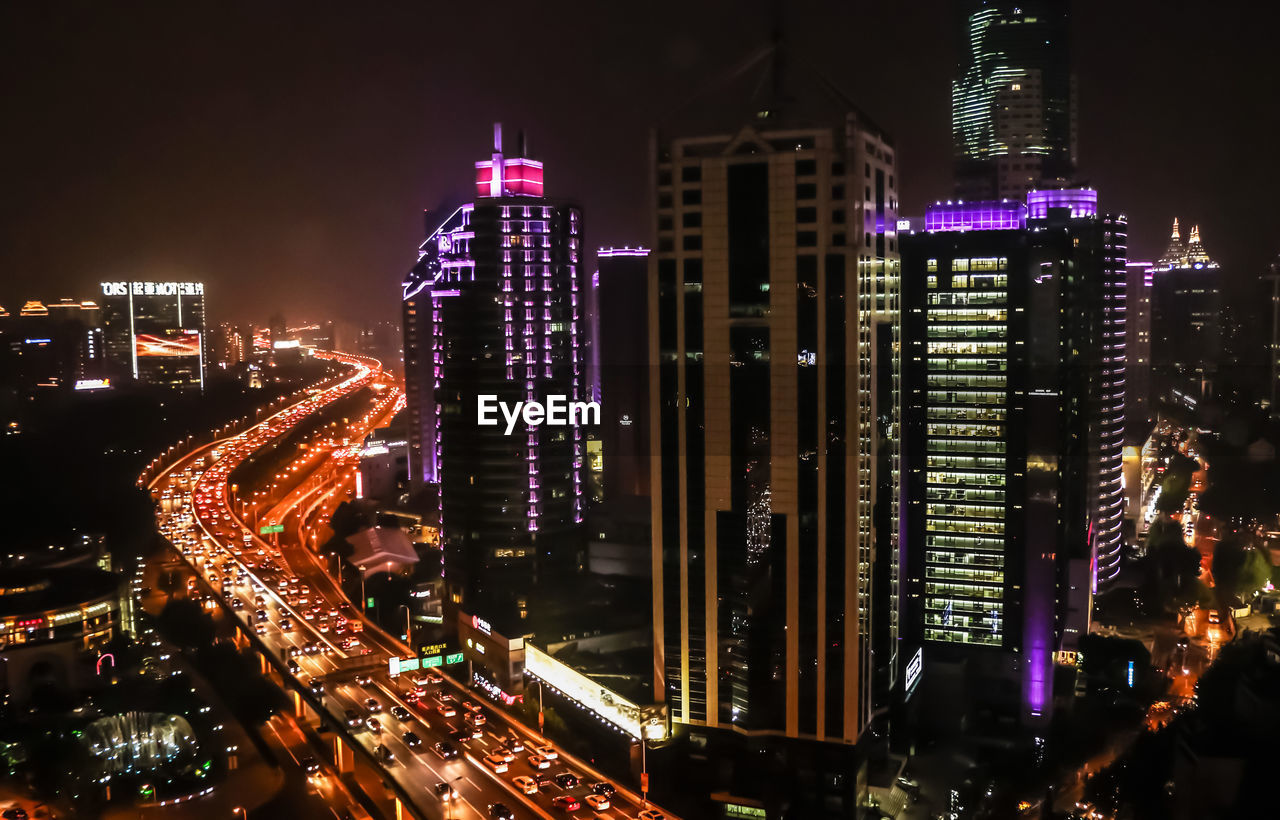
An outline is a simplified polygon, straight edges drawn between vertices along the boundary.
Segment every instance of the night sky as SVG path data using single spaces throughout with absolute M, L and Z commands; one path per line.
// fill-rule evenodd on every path
M 586 209 L 588 246 L 647 243 L 646 148 L 649 128 L 771 38 L 769 2 L 305 2 L 11 2 L 0 5 L 1 134 L 0 304 L 11 309 L 26 298 L 95 297 L 102 279 L 203 279 L 211 320 L 261 320 L 278 310 L 291 320 L 313 317 L 398 321 L 398 285 L 423 236 L 422 211 L 468 191 L 474 161 L 485 157 L 495 119 L 528 132 L 533 154 L 547 163 L 548 194 L 576 198 Z M 1172 216 L 1201 225 L 1205 247 L 1237 277 L 1253 277 L 1280 251 L 1280 64 L 1276 58 L 1277 15 L 1271 3 L 1109 2 L 1082 0 L 1074 5 L 1074 63 L 1079 82 L 1080 177 L 1100 188 L 1103 207 L 1130 215 L 1131 259 L 1149 259 L 1163 250 Z M 808 57 L 891 134 L 898 148 L 903 214 L 950 194 L 949 85 L 955 36 L 950 5 L 942 0 L 906 3 L 787 1 L 784 29 L 788 44 Z

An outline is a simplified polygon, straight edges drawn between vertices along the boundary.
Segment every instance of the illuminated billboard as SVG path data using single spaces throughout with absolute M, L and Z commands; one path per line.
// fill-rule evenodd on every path
M 560 694 L 586 708 L 624 732 L 638 739 L 659 740 L 667 736 L 667 726 L 660 707 L 640 707 L 580 673 L 529 643 L 525 641 L 525 671 L 557 690 Z
M 135 336 L 135 351 L 137 357 L 201 357 L 201 333 L 193 330 L 170 330 L 160 334 L 139 334 Z

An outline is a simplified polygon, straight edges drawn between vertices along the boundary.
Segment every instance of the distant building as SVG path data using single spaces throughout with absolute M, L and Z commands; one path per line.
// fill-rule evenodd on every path
M 95 302 L 64 299 L 50 302 L 30 300 L 13 314 L 0 307 L 0 384 L 24 392 L 40 389 L 60 388 L 67 390 L 99 389 L 110 386 L 106 366 L 103 332 L 99 324 L 99 308 Z
M 902 237 L 903 528 L 905 539 L 903 654 L 929 679 L 932 670 L 962 661 L 983 684 L 976 687 L 986 708 L 1032 727 L 1047 725 L 1053 704 L 1054 652 L 1073 649 L 1088 627 L 1092 593 L 1116 579 L 1122 546 L 1126 219 L 1098 214 L 1093 191 L 1046 191 L 1029 193 L 1027 204 L 1010 200 L 930 206 L 923 231 Z M 925 701 L 937 701 L 936 681 Z
M 587 392 L 583 344 L 584 241 L 581 209 L 572 203 L 544 196 L 542 163 L 524 156 L 522 144 L 514 157 L 505 153 L 498 125 L 491 156 L 474 165 L 475 198 L 441 219 L 429 217 L 427 238 L 402 287 L 410 478 L 416 484 L 437 483 L 449 604 L 514 635 L 522 603 L 538 578 L 577 567 L 581 551 L 587 457 L 583 420 L 561 426 L 517 419 L 510 431 L 495 402 L 514 408 L 518 402 L 582 401 Z M 492 425 L 479 424 L 480 398 L 493 396 Z
M 647 310 L 649 251 L 643 248 L 601 248 L 598 253 L 599 350 L 596 358 L 602 415 L 601 433 L 603 465 L 603 489 L 605 497 L 648 496 L 650 489 L 650 465 L 653 455 L 649 444 L 648 369 L 649 338 Z
M 114 281 L 102 283 L 101 311 L 107 359 L 118 374 L 133 378 L 142 383 L 187 389 L 203 389 L 206 354 L 204 295 L 204 283 L 184 282 Z
M 972 200 L 1021 199 L 1034 188 L 1061 187 L 1073 181 L 1076 161 L 1075 96 L 1070 67 L 1068 4 L 1057 0 L 964 0 L 955 7 L 959 23 L 958 58 L 952 84 L 952 128 L 958 196 Z
M 1126 297 L 1125 344 L 1126 348 L 1125 427 L 1127 444 L 1140 445 L 1150 432 L 1152 423 L 1151 396 L 1152 363 L 1151 358 L 1151 298 L 1153 267 L 1151 262 L 1131 262 L 1126 265 Z
M 1202 399 L 1212 394 L 1222 352 L 1222 272 L 1218 264 L 1209 257 L 1201 241 L 1198 227 L 1193 227 L 1186 243 L 1181 240 L 1178 222 L 1175 218 L 1169 247 L 1151 270 L 1151 379 L 1153 398 L 1174 403 L 1194 410 Z

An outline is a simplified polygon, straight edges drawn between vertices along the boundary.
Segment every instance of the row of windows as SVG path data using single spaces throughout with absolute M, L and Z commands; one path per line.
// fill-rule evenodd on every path
M 950 582 L 932 582 L 926 581 L 925 588 L 926 596 L 936 599 L 932 601 L 926 600 L 926 609 L 933 608 L 939 608 L 937 598 L 951 598 L 976 599 L 995 602 L 987 606 L 996 607 L 1002 606 L 1003 592 L 1002 587 Z M 958 602 L 952 602 L 952 608 L 956 610 Z
M 949 550 L 926 550 L 926 563 L 933 564 L 961 565 L 1002 569 L 1004 565 L 1004 555 L 1000 552 L 980 553 Z
M 954 484 L 970 486 L 986 486 L 1001 487 L 1005 485 L 1005 476 L 1001 473 L 977 473 L 969 472 L 961 473 L 929 470 L 926 474 L 926 482 L 931 485 L 935 484 L 942 485 Z
M 1005 325 L 984 324 L 971 324 L 967 325 L 957 324 L 932 324 L 927 327 L 926 336 L 930 339 L 1004 339 L 1007 335 L 1007 329 Z
M 933 293 L 927 295 L 927 304 L 931 305 L 952 306 L 975 306 L 982 305 L 1003 304 L 1007 302 L 1008 298 L 1007 292 L 990 290 L 982 292 L 950 293 Z
M 927 342 L 927 351 L 930 356 L 959 355 L 973 354 L 982 355 L 1001 355 L 1007 353 L 1007 342 Z
M 945 453 L 949 452 L 971 454 L 998 454 L 1002 455 L 1006 452 L 1005 447 L 1005 442 L 1001 440 L 971 439 L 966 440 L 930 439 L 928 443 L 928 453 Z
M 951 407 L 929 406 L 926 417 L 930 420 L 943 421 L 947 420 L 956 421 L 979 421 L 1002 422 L 1006 420 L 1006 410 L 1002 407 Z
M 974 521 L 931 519 L 926 519 L 926 530 L 931 531 L 961 534 L 1004 535 L 1004 523 L 1000 521 Z
M 960 373 L 947 375 L 932 373 L 927 378 L 926 384 L 930 388 L 1003 388 L 1007 386 L 1007 380 L 1005 376 L 993 375 L 965 374 Z
M 1005 499 L 1005 492 L 999 489 L 929 486 L 926 492 L 926 498 L 930 501 L 950 501 L 1003 503 Z
M 1003 358 L 989 359 L 957 358 L 943 358 L 939 357 L 930 358 L 927 363 L 927 369 L 933 371 L 950 371 L 967 370 L 991 372 L 995 371 L 1002 372 L 1007 369 L 1007 360 Z M 942 345 L 946 343 L 930 343 L 931 348 L 934 344 Z
M 925 639 L 929 641 L 956 643 L 991 646 L 1001 646 L 1002 638 L 996 633 L 983 632 L 973 633 L 952 629 L 945 629 L 933 627 L 925 627 Z
M 980 518 L 985 519 L 1003 518 L 1005 514 L 1005 508 L 1001 505 L 988 506 L 977 504 L 926 503 L 926 515 L 931 518 L 936 517 Z
M 929 322 L 945 321 L 980 322 L 1007 322 L 1008 310 L 1002 306 L 997 308 L 931 308 L 926 312 Z M 951 294 L 939 294 L 946 296 Z
M 925 542 L 927 547 L 953 547 L 965 549 L 988 549 L 1000 551 L 998 554 L 1003 561 L 1004 539 L 995 537 L 964 535 L 960 535 L 945 533 L 931 533 L 926 536 Z
M 927 424 L 926 428 L 928 437 L 958 437 L 981 438 L 998 438 L 1003 436 L 1005 429 L 1001 426 L 986 424 L 972 424 L 961 423 L 957 424 Z
M 1006 394 L 1002 391 L 956 390 L 952 391 L 930 390 L 927 394 L 929 403 L 950 404 L 963 404 L 979 406 L 1001 405 L 1005 404 Z
M 927 566 L 926 571 L 926 578 L 944 581 L 964 581 L 999 584 L 1004 584 L 1004 573 L 999 570 L 954 568 L 939 566 Z

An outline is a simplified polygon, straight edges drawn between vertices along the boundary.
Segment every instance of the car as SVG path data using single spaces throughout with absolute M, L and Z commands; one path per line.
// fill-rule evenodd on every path
M 565 772 L 555 775 L 554 779 L 557 785 L 566 790 L 574 788 L 579 785 L 580 779 L 575 775 L 569 772 Z
M 498 745 L 497 749 L 494 753 L 502 756 L 509 763 L 514 761 L 515 757 L 514 753 L 504 746 Z
M 443 782 L 437 782 L 433 787 L 433 791 L 436 796 L 443 800 L 456 800 L 459 796 L 458 792 L 449 783 Z
M 314 774 L 318 772 L 321 767 L 315 757 L 309 755 L 304 757 L 300 760 L 300 764 L 304 770 L 309 774 Z
M 287 668 L 290 674 L 295 676 L 301 673 L 301 668 L 296 660 L 291 659 L 287 661 Z
M 357 674 L 354 679 L 355 684 L 362 687 L 366 687 L 372 684 L 372 677 L 367 674 Z
M 554 784 L 554 777 L 550 773 L 542 772 L 537 772 L 533 777 L 538 788 L 545 788 Z
M 368 717 L 364 722 L 367 729 L 372 733 L 376 735 L 381 734 L 382 728 L 381 724 L 375 717 Z
M 508 763 L 502 756 L 495 754 L 490 754 L 483 758 L 484 763 L 493 771 L 500 774 L 508 771 Z
M 651 809 L 644 809 L 637 816 L 638 820 L 665 820 L 665 815 L 657 810 Z
M 442 716 L 447 718 L 456 716 L 457 712 L 453 705 L 450 703 L 446 702 L 438 705 L 437 710 Z
M 464 701 L 462 705 L 464 710 L 470 713 L 478 712 L 481 708 L 479 704 L 471 701 Z
M 266 611 L 262 609 L 257 609 L 254 614 L 255 622 L 260 623 L 265 623 L 268 619 L 268 615 Z
M 551 763 L 550 759 L 538 754 L 530 754 L 527 759 L 528 762 L 531 767 L 536 770 L 546 769 L 550 767 Z
M 530 747 L 530 751 L 549 760 L 553 760 L 558 758 L 558 752 L 551 746 L 547 744 L 535 745 Z
M 1211 625 L 1215 625 L 1220 624 L 1220 613 L 1216 610 L 1210 610 L 1208 616 L 1208 623 Z
M 406 702 L 412 705 L 418 705 L 420 702 L 420 696 L 415 693 L 411 691 L 403 696 Z
M 581 808 L 581 804 L 578 799 L 570 795 L 562 795 L 555 797 L 552 801 L 552 806 L 566 813 L 572 812 Z
M 324 694 L 324 682 L 322 678 L 312 678 L 308 685 L 309 690 L 312 695 L 319 697 Z
M 492 803 L 487 808 L 488 817 L 492 820 L 514 820 L 514 814 L 511 809 L 502 803 Z
M 378 714 L 382 712 L 383 708 L 381 704 L 377 699 L 371 697 L 364 700 L 364 705 L 370 714 Z
M 394 754 L 387 746 L 380 744 L 375 747 L 375 753 L 381 763 L 390 763 L 395 761 Z
M 320 652 L 320 645 L 315 642 L 306 643 L 303 648 L 306 655 L 314 655 Z
M 459 752 L 452 744 L 446 741 L 442 741 L 434 744 L 432 748 L 442 759 L 447 760 L 455 759 L 459 757 Z
M 402 738 L 407 747 L 413 749 L 419 748 L 423 742 L 421 738 L 413 731 L 407 731 L 403 733 Z
M 590 793 L 585 796 L 585 801 L 590 808 L 596 811 L 603 811 L 608 809 L 611 805 L 610 800 L 606 797 L 600 794 Z
M 345 717 L 347 724 L 350 728 L 355 728 L 361 725 L 363 718 L 357 710 L 353 709 L 345 709 Z
M 449 737 L 455 742 L 465 742 L 474 739 L 470 731 L 466 729 L 458 729 L 450 732 Z
M 525 751 L 525 744 L 517 735 L 509 735 L 506 739 L 501 741 L 504 747 L 514 753 L 519 753 Z
M 616 793 L 615 787 L 610 783 L 603 781 L 598 781 L 591 784 L 588 788 L 591 793 L 608 798 L 614 797 Z
M 390 714 L 398 720 L 403 721 L 411 720 L 411 714 L 404 706 L 394 705 L 389 710 Z
M 267 624 L 264 622 L 255 623 L 254 630 L 256 634 L 262 635 L 267 633 Z
M 293 628 L 293 622 L 291 618 L 286 617 L 282 617 L 279 622 L 279 626 L 282 631 L 291 631 Z
M 537 783 L 531 777 L 524 775 L 516 776 L 512 781 L 513 785 L 523 793 L 527 795 L 537 793 L 538 789 Z
M 486 715 L 478 711 L 470 711 L 465 714 L 464 720 L 478 731 L 480 731 L 479 727 L 483 726 L 487 721 Z
M 291 645 L 288 647 L 287 654 L 288 658 L 294 658 L 298 657 L 303 654 L 301 647 L 295 645 Z
M 245 604 L 243 600 L 237 597 L 232 599 L 231 605 L 234 610 L 242 610 L 245 608 Z M 143 593 L 144 595 L 147 593 Z

